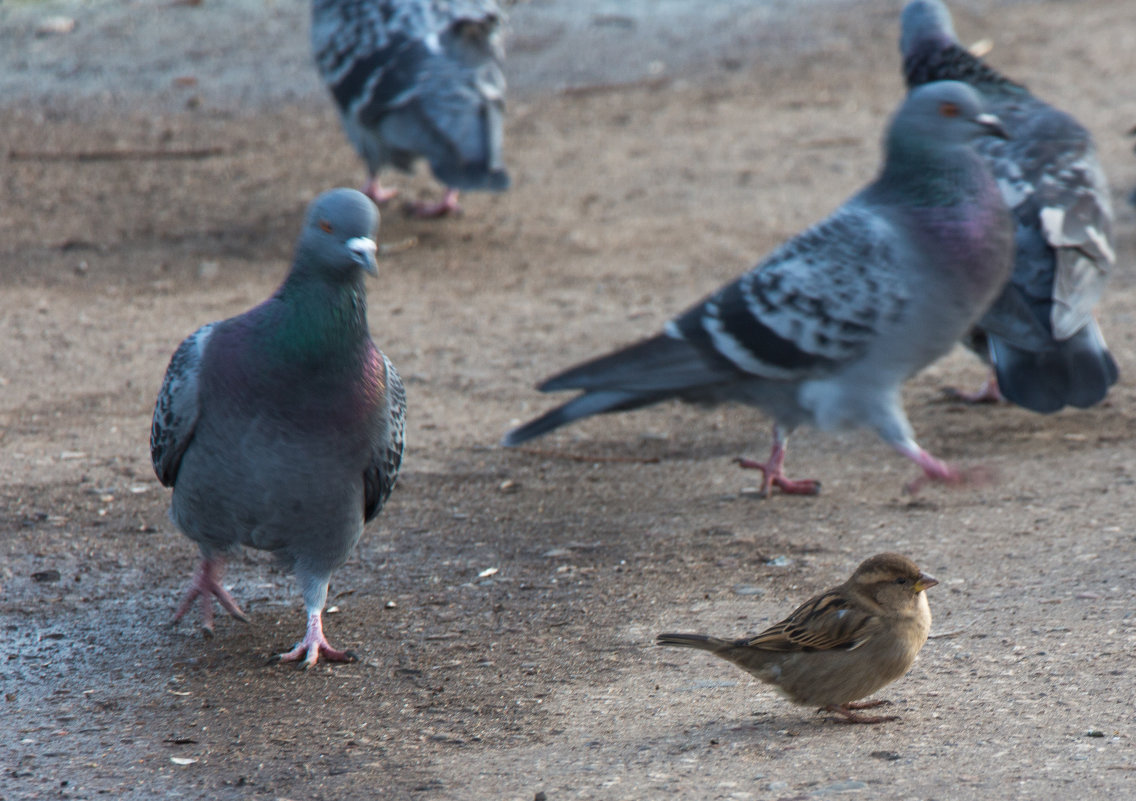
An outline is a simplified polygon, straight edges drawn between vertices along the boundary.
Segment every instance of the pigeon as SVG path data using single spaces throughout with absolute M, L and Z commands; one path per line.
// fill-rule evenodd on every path
M 1088 408 L 1102 401 L 1119 374 L 1092 311 L 1101 296 L 1115 260 L 1109 189 L 1090 133 L 1072 117 L 1036 98 L 1023 86 L 1001 75 L 958 43 L 948 8 L 938 0 L 913 0 L 902 11 L 900 45 L 908 88 L 942 80 L 964 81 L 982 94 L 988 108 L 1002 120 L 1011 139 L 984 138 L 975 145 L 992 171 L 1015 218 L 1016 261 L 1011 281 L 963 342 L 993 365 L 994 377 L 979 394 L 961 397 L 970 400 L 996 400 L 999 396 L 1037 413 L 1053 413 L 1067 406 Z
M 428 162 L 436 178 L 448 187 L 441 202 L 412 207 L 417 216 L 435 217 L 458 211 L 458 190 L 504 191 L 511 182 L 502 162 L 505 80 L 503 74 L 502 13 L 495 0 L 312 0 L 311 43 L 316 64 L 338 107 L 346 134 L 369 168 L 370 178 L 363 191 L 380 205 L 397 196 L 397 191 L 382 188 L 378 172 L 388 164 L 407 172 L 419 156 Z
M 288 277 L 267 301 L 238 316 L 204 325 L 183 341 L 172 356 L 155 407 L 151 432 L 151 462 L 162 485 L 173 488 L 170 519 L 200 547 L 201 561 L 173 621 L 179 620 L 200 597 L 205 632 L 212 632 L 214 597 L 234 618 L 248 620 L 220 580 L 227 554 L 242 545 L 271 552 L 298 578 L 308 617 L 306 634 L 295 647 L 277 658 L 313 666 L 322 656 L 329 661 L 354 661 L 352 653 L 331 648 L 323 632 L 322 615 L 332 571 L 344 563 L 362 534 L 364 523 L 375 517 L 388 499 L 398 475 L 403 451 L 405 394 L 395 367 L 374 344 L 368 330 L 363 271 L 377 275 L 375 233 L 379 217 L 372 201 L 356 190 L 337 189 L 322 194 L 309 206 Z
M 878 723 L 898 719 L 894 716 L 861 716 L 855 711 L 880 706 L 887 701 L 858 702 L 906 674 L 927 639 L 932 621 L 925 590 L 940 583 L 922 571 L 909 558 L 893 553 L 882 553 L 865 560 L 847 581 L 806 601 L 787 618 L 755 636 L 727 640 L 700 634 L 667 633 L 657 636 L 657 645 L 703 649 L 731 662 L 778 689 L 792 703 L 815 707 L 838 714 L 847 723 Z
M 1012 224 L 990 173 L 972 147 L 981 135 L 1002 133 L 997 118 L 985 112 L 978 94 L 959 82 L 941 82 L 911 93 L 895 114 L 884 140 L 884 163 L 877 178 L 826 219 L 780 246 L 751 270 L 670 321 L 658 335 L 563 372 L 537 387 L 542 391 L 581 389 L 583 394 L 506 434 L 502 444 L 511 447 L 582 417 L 643 407 L 670 398 L 711 404 L 734 400 L 761 408 L 774 419 L 772 452 L 767 463 L 741 459 L 741 465 L 763 471 L 762 496 L 773 487 L 790 494 L 817 494 L 819 482 L 787 479 L 782 467 L 789 434 L 804 422 L 826 430 L 865 425 L 923 469 L 923 477 L 907 487 L 916 492 L 927 480 L 961 485 L 978 477 L 937 460 L 917 445 L 901 405 L 900 388 L 906 379 L 947 352 L 1002 289 L 1012 266 Z

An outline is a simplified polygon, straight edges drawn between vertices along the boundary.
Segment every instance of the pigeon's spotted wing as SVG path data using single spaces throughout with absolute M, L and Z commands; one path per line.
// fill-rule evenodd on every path
M 1107 183 L 1089 133 L 1068 115 L 1033 99 L 997 112 L 1008 120 L 1013 138 L 1008 141 L 986 139 L 979 146 L 997 180 L 1004 198 L 1020 224 L 1018 258 L 1012 284 L 1026 301 L 1052 301 L 1049 324 L 1054 339 L 1063 342 L 1086 325 L 1103 291 L 1116 256 L 1111 243 L 1112 212 Z M 1032 236 L 1039 237 L 1036 248 L 1022 238 Z M 1015 340 L 1009 331 L 1006 339 Z
M 199 373 L 204 352 L 215 324 L 211 323 L 200 328 L 182 342 L 171 358 L 155 407 L 151 429 L 150 444 L 152 464 L 158 478 L 164 486 L 174 486 L 182 457 L 193 436 L 199 412 Z
M 406 397 L 403 385 L 397 372 L 385 355 L 380 354 L 383 366 L 388 418 L 386 436 L 381 438 L 364 475 L 364 518 L 367 522 L 377 515 L 391 494 L 400 469 L 404 446 L 405 416 Z
M 397 63 L 399 54 L 423 35 L 414 31 L 425 32 L 427 16 L 423 3 L 406 3 L 401 6 L 388 0 L 313 0 L 311 38 L 314 56 L 321 75 L 344 113 L 350 113 L 368 97 L 368 87 L 381 80 L 389 65 Z
M 836 649 L 852 650 L 864 644 L 878 628 L 879 622 L 875 616 L 855 608 L 840 591 L 831 591 L 812 598 L 793 612 L 789 617 L 751 638 L 745 638 L 732 644 L 736 647 L 748 647 L 780 652 L 829 650 Z
M 725 360 L 744 373 L 775 379 L 796 379 L 824 373 L 861 355 L 877 335 L 882 324 L 901 315 L 908 300 L 899 277 L 903 271 L 894 230 L 871 211 L 852 204 L 781 246 L 753 270 L 722 289 L 668 324 L 667 335 L 686 340 L 703 352 Z

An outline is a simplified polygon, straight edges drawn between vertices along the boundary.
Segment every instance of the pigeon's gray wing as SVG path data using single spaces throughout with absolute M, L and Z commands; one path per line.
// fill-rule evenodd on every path
M 165 487 L 175 485 L 183 454 L 193 438 L 199 412 L 199 376 L 204 353 L 215 323 L 211 323 L 200 328 L 182 342 L 171 358 L 156 404 L 151 427 L 150 444 L 152 464 L 158 478 Z
M 779 380 L 798 380 L 826 373 L 862 355 L 878 335 L 880 323 L 900 317 L 908 300 L 903 280 L 905 248 L 898 242 L 896 230 L 879 216 L 857 205 L 854 200 L 829 218 L 784 244 L 754 269 L 669 323 L 667 333 L 691 343 L 710 360 L 725 360 L 743 374 Z
M 382 359 L 384 368 L 387 406 L 387 428 L 384 436 L 380 438 L 369 465 L 364 474 L 364 520 L 369 521 L 378 514 L 391 494 L 400 469 L 404 447 L 406 397 L 402 382 L 392 363 L 383 354 Z
M 1112 211 L 1107 184 L 1090 136 L 1071 116 L 1033 100 L 998 112 L 1010 120 L 1013 140 L 985 140 L 979 145 L 1017 222 L 1017 261 L 1011 284 L 980 325 L 988 331 L 1022 347 L 1040 349 L 1052 347 L 1052 341 L 1066 341 L 1092 321 L 1091 311 L 1101 296 L 1116 257 L 1111 244 Z
M 543 391 L 566 389 L 611 390 L 651 393 L 687 394 L 701 385 L 757 378 L 791 381 L 827 374 L 864 353 L 877 335 L 880 322 L 901 315 L 908 299 L 902 281 L 893 280 L 904 271 L 893 228 L 873 213 L 851 204 L 779 247 L 757 266 L 668 323 L 665 335 L 574 368 L 540 385 Z
M 310 38 L 315 61 L 321 75 L 331 90 L 341 110 L 346 112 L 363 98 L 363 88 L 375 72 L 393 60 L 392 56 L 409 43 L 425 36 L 429 29 L 429 4 L 420 2 L 397 3 L 390 0 L 313 0 Z

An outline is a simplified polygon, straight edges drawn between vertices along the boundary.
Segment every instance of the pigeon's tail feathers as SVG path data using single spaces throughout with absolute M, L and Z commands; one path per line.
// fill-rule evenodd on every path
M 720 638 L 700 634 L 682 633 L 663 633 L 656 636 L 656 645 L 691 648 L 716 653 L 728 648 L 733 644 L 728 641 Z
M 691 390 L 737 378 L 737 371 L 725 358 L 704 352 L 682 338 L 661 334 L 609 354 L 578 365 L 543 382 L 537 387 L 542 393 L 572 389 L 633 391 L 639 394 L 681 395 Z
M 420 155 L 428 162 L 436 179 L 450 188 L 461 190 L 504 191 L 510 187 L 510 177 L 503 165 L 501 141 L 501 114 L 495 109 L 481 109 L 454 104 L 442 104 L 436 98 L 414 104 L 386 115 L 380 123 L 381 137 L 393 151 Z M 396 166 L 401 159 L 395 157 Z
M 666 395 L 640 393 L 625 391 L 598 391 L 586 393 L 507 433 L 501 443 L 507 447 L 512 447 L 543 435 L 555 429 L 580 419 L 598 414 L 635 409 L 662 400 Z
M 737 378 L 737 371 L 722 357 L 708 356 L 683 339 L 662 334 L 576 366 L 547 380 L 538 386 L 539 391 L 584 390 L 583 394 L 509 433 L 502 442 L 506 445 L 515 445 L 582 418 L 598 414 L 638 409 L 673 397 L 696 401 L 713 395 L 714 388 Z
M 1037 352 L 1022 349 L 996 336 L 989 337 L 990 353 L 996 373 L 1000 391 L 1009 401 L 1035 412 L 1046 414 L 1056 412 L 1067 406 L 1089 408 L 1103 400 L 1109 389 L 1118 379 L 1118 368 L 1095 321 L 1091 322 L 1069 339 L 1056 343 L 1053 349 Z
M 461 190 L 500 192 L 510 189 L 511 181 L 509 173 L 501 167 L 490 168 L 483 160 L 474 162 L 444 163 L 432 164 L 432 171 L 438 180 L 449 188 Z

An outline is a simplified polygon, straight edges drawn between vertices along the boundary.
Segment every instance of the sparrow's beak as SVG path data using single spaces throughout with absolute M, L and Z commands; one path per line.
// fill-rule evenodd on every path
M 996 115 L 989 113 L 981 113 L 974 118 L 976 122 L 984 128 L 989 135 L 995 136 L 1004 140 L 1010 140 L 1011 137 L 1004 127 L 1001 121 Z
M 374 276 L 378 276 L 378 268 L 376 259 L 377 245 L 374 240 L 368 237 L 354 237 L 346 242 L 347 249 L 355 255 L 357 261 L 364 270 Z
M 930 575 L 921 572 L 918 577 L 916 583 L 914 584 L 914 588 L 917 593 L 925 590 L 938 584 L 940 582 Z

